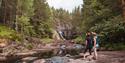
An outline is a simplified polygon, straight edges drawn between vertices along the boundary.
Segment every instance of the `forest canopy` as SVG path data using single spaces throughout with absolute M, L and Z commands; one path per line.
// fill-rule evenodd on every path
M 125 20 L 124 12 L 125 14 L 124 5 L 124 1 L 118 0 L 83 0 L 83 4 L 81 9 L 81 7 L 76 7 L 70 12 L 66 10 L 61 8 L 59 9 L 55 9 L 54 7 L 50 7 L 46 1 L 47 0 L 0 0 L 0 21 L 1 25 L 3 25 L 15 31 L 16 33 L 21 35 L 22 39 L 24 39 L 28 36 L 29 37 L 34 37 L 42 39 L 43 38 L 49 38 L 53 39 L 54 37 L 53 38 L 54 31 L 59 30 L 63 31 L 66 30 L 71 33 L 65 33 L 65 36 L 67 36 L 71 38 L 74 34 L 76 36 L 73 39 L 80 37 L 81 35 L 81 33 L 84 34 L 88 31 L 92 31 L 96 32 L 103 38 L 102 41 L 117 42 L 124 42 L 125 40 L 125 35 L 124 37 L 125 31 L 125 27 L 124 18 Z

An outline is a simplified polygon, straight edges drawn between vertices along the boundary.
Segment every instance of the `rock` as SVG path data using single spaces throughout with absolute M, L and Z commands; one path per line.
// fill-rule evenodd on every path
M 62 57 L 56 56 L 51 58 L 47 60 L 46 59 L 46 63 L 68 63 L 69 62 L 69 58 L 67 57 Z
M 34 63 L 45 63 L 45 59 L 40 59 L 33 62 Z
M 38 57 L 28 57 L 21 59 L 22 63 L 30 63 L 38 59 Z
M 13 55 L 19 57 L 23 58 L 28 56 L 32 56 L 38 53 L 34 51 L 28 51 L 30 52 L 21 53 L 17 53 Z
M 0 43 L 0 48 L 2 48 L 8 45 L 5 43 Z
M 8 59 L 5 57 L 0 57 L 0 62 L 5 61 Z

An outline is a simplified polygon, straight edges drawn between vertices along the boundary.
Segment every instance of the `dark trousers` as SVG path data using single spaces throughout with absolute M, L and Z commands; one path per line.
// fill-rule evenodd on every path
M 91 56 L 92 52 L 92 48 L 88 47 L 86 47 L 84 51 L 84 55 L 89 49 L 89 53 Z

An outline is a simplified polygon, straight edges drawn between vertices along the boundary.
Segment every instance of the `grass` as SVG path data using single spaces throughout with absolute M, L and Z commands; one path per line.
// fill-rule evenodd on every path
M 15 31 L 8 27 L 0 24 L 0 38 L 4 38 L 12 40 L 19 41 L 21 40 L 21 37 L 19 33 L 18 35 Z
M 53 41 L 53 39 L 47 38 L 42 38 L 41 41 L 46 44 L 52 43 Z
M 14 31 L 5 26 L 1 25 L 0 26 L 0 37 L 2 37 L 9 38 L 10 36 Z

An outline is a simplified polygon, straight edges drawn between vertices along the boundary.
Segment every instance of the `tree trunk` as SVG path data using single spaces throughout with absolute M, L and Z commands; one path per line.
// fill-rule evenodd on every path
M 3 3 L 3 24 L 7 23 L 5 22 L 6 20 L 6 0 L 4 0 Z
M 16 6 L 15 17 L 15 21 L 14 25 L 15 23 L 15 29 L 17 33 L 18 31 L 18 27 L 19 29 L 18 24 L 18 19 L 17 21 L 18 17 L 18 10 L 19 12 L 18 6 L 19 0 L 16 1 Z
M 1 9 L 2 0 L 0 0 L 0 7 Z
M 124 20 L 125 18 L 125 0 L 121 0 L 122 9 L 122 13 Z

